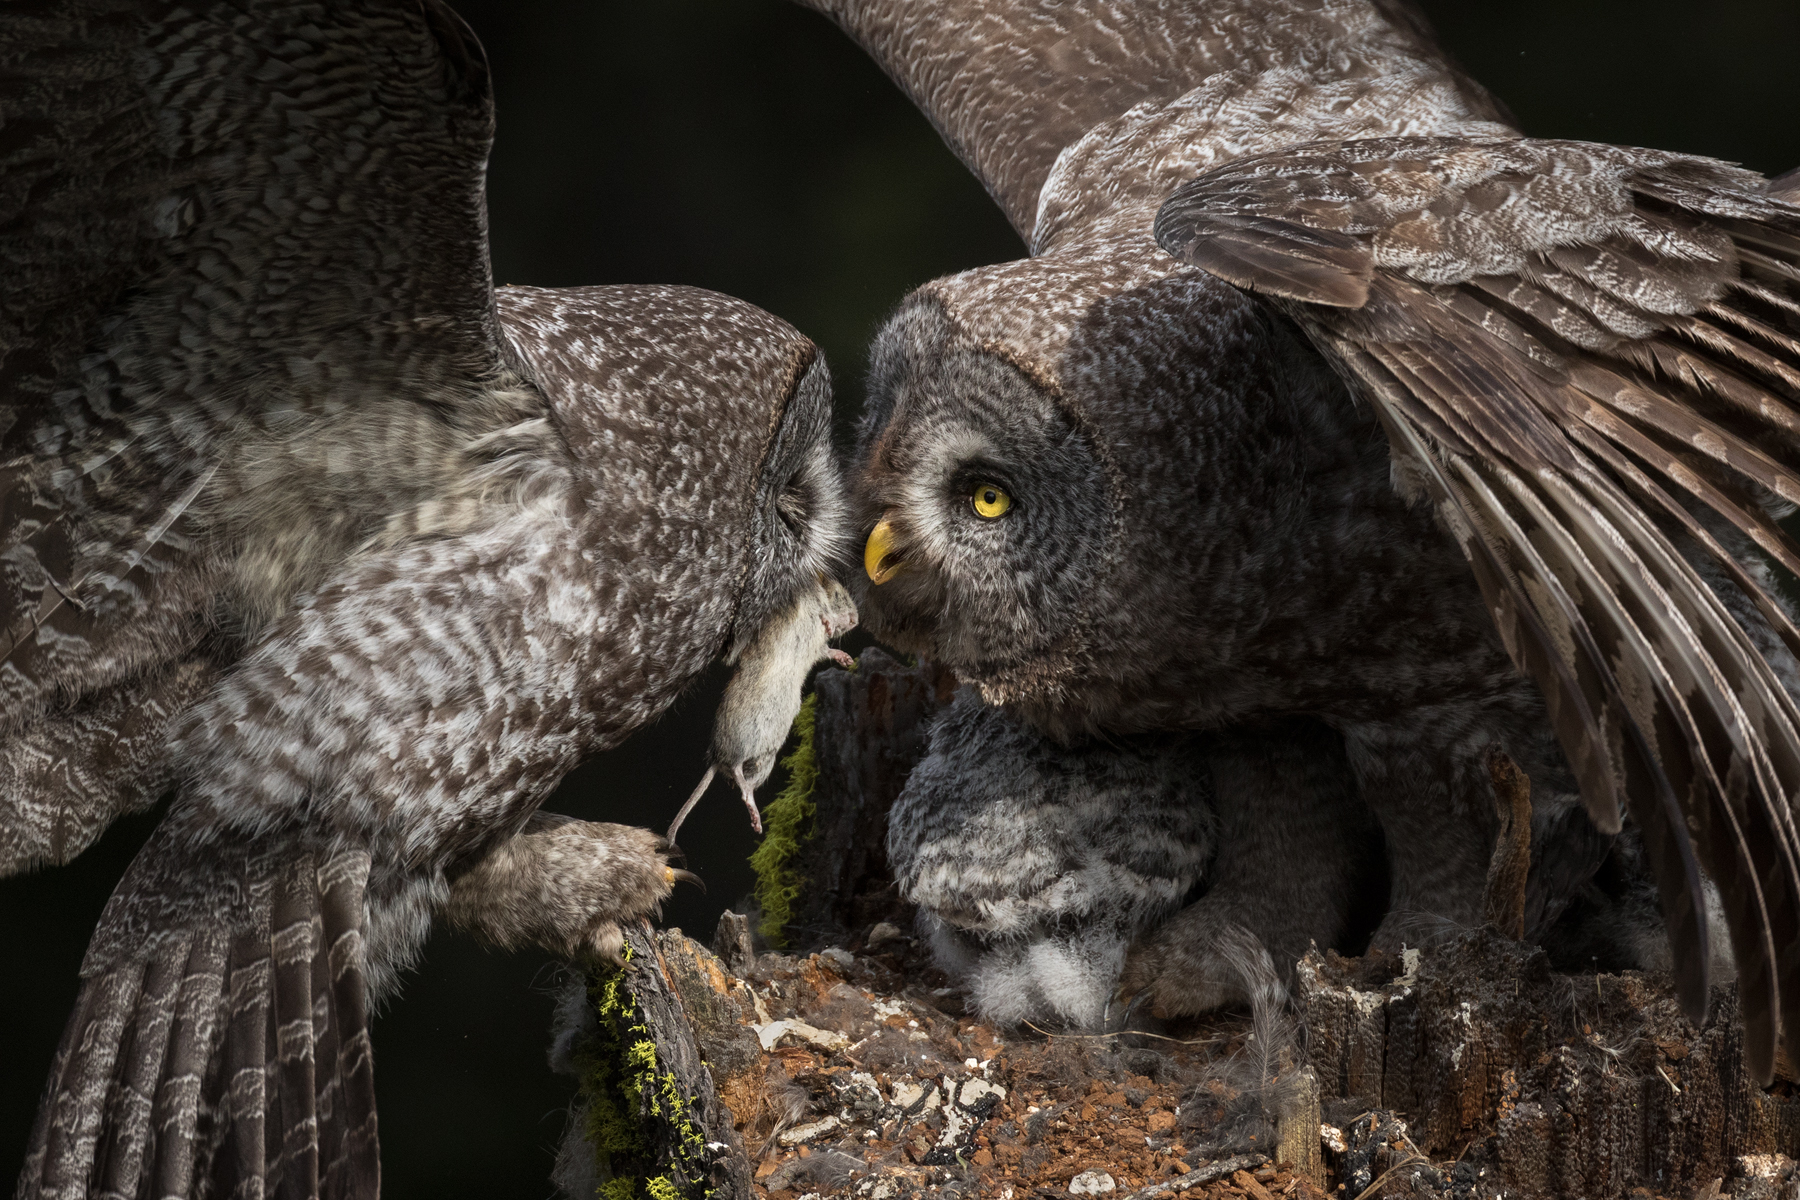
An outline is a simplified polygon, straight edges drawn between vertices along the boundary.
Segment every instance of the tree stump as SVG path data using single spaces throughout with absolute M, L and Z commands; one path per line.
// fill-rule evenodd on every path
M 758 953 L 745 917 L 726 913 L 710 950 L 676 931 L 632 934 L 630 969 L 583 980 L 565 996 L 557 1060 L 583 1078 L 583 1102 L 559 1164 L 557 1180 L 571 1197 L 858 1197 L 887 1200 L 929 1193 L 1010 1200 L 1104 1194 L 1113 1200 L 1428 1197 L 1464 1200 L 1643 1197 L 1799 1198 L 1800 1100 L 1790 1082 L 1763 1092 L 1744 1075 L 1734 988 L 1718 988 L 1704 1029 L 1684 1021 L 1667 980 L 1652 974 L 1558 976 L 1541 951 L 1485 929 L 1426 953 L 1352 960 L 1314 953 L 1299 964 L 1294 1000 L 1305 1043 L 1252 1049 L 1250 1018 L 1233 1013 L 1152 1034 L 1069 1036 L 994 1027 L 964 1013 L 963 999 L 917 940 L 885 859 L 886 815 L 924 748 L 925 725 L 955 690 L 954 678 L 868 650 L 854 673 L 827 671 L 817 679 L 813 832 L 787 863 L 807 880 L 786 930 L 809 954 Z M 1498 794 L 1518 836 L 1503 838 L 1488 891 L 1492 919 L 1517 930 L 1529 840 L 1527 781 L 1495 764 Z M 607 1053 L 630 1065 L 607 1074 Z
M 1099 1194 L 1136 1197 L 1256 1195 L 1242 1184 L 1305 1200 L 1326 1195 L 1292 1166 L 1273 1162 L 1279 1146 L 1304 1133 L 1317 1143 L 1317 1087 L 1275 1087 L 1270 1093 L 1300 1095 L 1305 1131 L 1275 1111 L 1259 1116 L 1251 1099 L 1215 1070 L 1213 1039 L 1192 1047 L 1136 1037 L 1065 1037 L 999 1029 L 961 1013 L 934 989 L 922 947 L 907 938 L 888 938 L 872 953 L 854 954 L 835 947 L 807 956 L 760 954 L 740 976 L 721 957 L 675 930 L 633 939 L 633 966 L 623 973 L 654 1046 L 656 1073 L 670 1077 L 660 1095 L 680 1094 L 675 1117 L 637 1103 L 647 1133 L 586 1177 L 565 1170 L 558 1179 L 570 1196 L 753 1196 L 792 1200 L 810 1194 L 893 1200 L 930 1193 L 974 1197 L 1062 1195 L 1083 1175 Z M 564 1162 L 595 1158 L 594 1130 L 607 1128 L 588 1114 L 571 1126 Z M 605 1048 L 605 1014 L 592 1014 L 576 1045 Z M 1208 1136 L 1225 1126 L 1246 1144 L 1216 1154 Z M 718 942 L 731 953 L 738 936 L 727 913 Z M 1307 1069 L 1290 1063 L 1294 1081 L 1312 1082 Z M 584 1078 L 583 1097 L 591 1105 L 597 1089 Z M 643 1059 L 642 1037 L 625 1052 Z M 1183 1109 L 1186 1096 L 1207 1098 Z M 694 1144 L 707 1154 L 682 1156 Z
M 1326 1099 L 1405 1116 L 1410 1139 L 1428 1160 L 1474 1161 L 1510 1194 L 1528 1197 L 1596 1198 L 1629 1195 L 1634 1187 L 1683 1198 L 1720 1181 L 1747 1189 L 1760 1176 L 1792 1169 L 1770 1156 L 1793 1156 L 1800 1147 L 1800 1100 L 1789 1083 L 1764 1092 L 1745 1075 L 1735 987 L 1716 988 L 1708 1024 L 1697 1030 L 1682 1016 L 1667 977 L 1642 973 L 1573 976 L 1553 974 L 1542 951 L 1483 930 L 1419 955 L 1410 973 L 1396 960 L 1349 960 L 1313 953 L 1300 963 L 1296 987 L 1309 1038 L 1308 1051 Z
M 559 1004 L 559 1027 L 551 1063 L 580 1081 L 578 1100 L 554 1176 L 566 1195 L 621 1200 L 644 1194 L 662 1200 L 701 1195 L 724 1200 L 750 1200 L 753 1194 L 748 1164 L 731 1112 L 723 1105 L 713 1072 L 736 1064 L 746 1048 L 713 1034 L 736 1025 L 738 1013 L 720 1007 L 712 992 L 687 978 L 698 966 L 682 936 L 636 929 L 626 935 L 626 964 L 581 974 L 566 985 Z
M 952 673 L 933 666 L 907 666 L 877 647 L 863 651 L 855 671 L 824 670 L 815 677 L 816 702 L 814 752 L 819 775 L 814 797 L 817 815 L 814 835 L 803 846 L 794 866 L 810 883 L 797 904 L 788 931 L 793 948 L 806 950 L 849 943 L 855 934 L 901 915 L 907 908 L 897 895 L 885 848 L 887 816 L 911 769 L 923 755 L 929 720 L 952 696 L 958 683 Z

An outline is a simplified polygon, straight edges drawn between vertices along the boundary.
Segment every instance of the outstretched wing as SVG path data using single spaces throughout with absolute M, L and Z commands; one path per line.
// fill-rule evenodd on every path
M 537 481 L 536 497 L 474 535 L 426 540 L 357 558 L 301 603 L 185 718 L 175 750 L 184 779 L 180 798 L 115 890 L 87 950 L 81 991 L 43 1097 L 20 1197 L 33 1200 L 94 1195 L 318 1196 L 374 1200 L 375 1128 L 364 998 L 388 992 L 428 929 L 435 874 L 451 861 L 473 862 L 515 831 L 597 732 L 575 700 L 608 667 L 632 669 L 617 645 L 647 641 L 632 619 L 653 623 L 668 610 L 646 602 L 612 613 L 579 546 L 558 532 L 578 508 L 566 473 Z M 641 683 L 644 704 L 669 703 L 684 677 Z
M 0 771 L 29 772 L 19 735 L 54 706 L 106 707 L 102 696 L 193 656 L 209 630 L 251 628 L 429 488 L 434 455 L 483 421 L 481 394 L 500 368 L 486 250 L 483 179 L 493 120 L 484 60 L 470 32 L 437 0 L 323 6 L 271 0 L 175 6 L 144 0 L 79 0 L 63 5 L 6 5 L 0 15 L 0 344 L 0 755 Z M 40 825 L 97 831 L 114 815 L 106 800 L 62 812 L 66 800 L 8 798 Z M 0 858 L 0 873 L 79 852 L 85 836 Z
M 375 1101 L 363 971 L 365 894 L 370 858 L 360 850 L 328 851 L 274 838 L 259 845 L 228 837 L 196 853 L 165 824 L 132 866 L 102 917 L 84 967 L 84 984 L 55 1060 L 18 1189 L 21 1200 L 77 1200 L 91 1195 L 244 1197 L 270 1195 L 374 1199 L 380 1186 Z
M 1038 248 L 1039 197 L 1061 154 L 1099 125 L 1131 112 L 1130 124 L 1155 123 L 1163 109 L 1218 75 L 1221 95 L 1243 93 L 1259 75 L 1285 75 L 1307 84 L 1385 80 L 1382 87 L 1418 88 L 1421 75 L 1440 76 L 1468 101 L 1468 115 L 1479 120 L 1506 120 L 1498 105 L 1480 86 L 1442 61 L 1425 24 L 1404 0 L 1223 0 L 1152 4 L 1113 0 L 1075 0 L 1053 5 L 1030 0 L 999 0 L 974 7 L 958 0 L 800 0 L 830 16 L 857 40 L 927 115 L 954 152 L 980 178 L 1021 236 Z M 1196 168 L 1158 187 L 1155 156 L 1134 160 L 1124 172 L 1097 169 L 1085 181 L 1106 191 L 1109 204 L 1133 196 L 1158 200 Z M 1286 120 L 1294 97 L 1271 95 L 1238 113 L 1248 128 Z M 1142 143 L 1143 129 L 1132 129 L 1122 141 Z
M 174 781 L 174 766 L 164 751 L 170 723 L 204 695 L 217 677 L 212 665 L 202 659 L 189 659 L 146 673 L 36 721 L 0 745 L 0 874 L 26 865 L 65 863 L 97 839 L 117 816 L 151 807 Z
M 1231 163 L 1180 188 L 1157 216 L 1157 240 L 1173 255 L 1272 301 L 1356 384 L 1386 425 L 1399 477 L 1429 497 L 1466 552 L 1509 652 L 1540 683 L 1592 817 L 1603 830 L 1617 829 L 1623 800 L 1641 825 L 1657 873 L 1688 1013 L 1704 1013 L 1707 990 L 1702 868 L 1719 883 L 1733 933 L 1751 1069 L 1767 1082 L 1781 1031 L 1800 1037 L 1800 842 L 1792 799 L 1800 790 L 1800 710 L 1769 661 L 1800 653 L 1800 636 L 1763 570 L 1742 565 L 1724 543 L 1744 538 L 1791 571 L 1800 572 L 1800 549 L 1774 521 L 1771 509 L 1800 501 L 1800 210 L 1771 197 L 1761 177 L 1711 160 L 1563 141 L 1399 139 L 1322 143 Z

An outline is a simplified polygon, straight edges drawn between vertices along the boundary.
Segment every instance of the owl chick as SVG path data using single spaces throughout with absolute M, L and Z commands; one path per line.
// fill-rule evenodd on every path
M 902 894 L 915 903 L 940 965 L 965 982 L 979 1011 L 998 1022 L 1049 1021 L 1082 1029 L 1105 1025 L 1127 948 L 1137 933 L 1174 912 L 1201 877 L 1214 845 L 1210 771 L 1193 738 L 1152 738 L 1086 748 L 1059 748 L 1004 711 L 985 704 L 974 689 L 965 688 L 934 718 L 926 754 L 911 773 L 890 814 L 886 848 Z
M 888 853 L 904 896 L 915 903 L 940 965 L 967 986 L 978 1010 L 991 1019 L 1097 1029 L 1120 1017 L 1120 986 L 1164 1013 L 1192 1011 L 1194 998 L 1169 993 L 1162 980 L 1209 980 L 1204 1007 L 1278 1005 L 1298 957 L 1313 945 L 1342 948 L 1365 869 L 1378 853 L 1372 823 L 1357 802 L 1340 739 L 1318 723 L 1299 721 L 1229 734 L 1098 739 L 1063 747 L 966 687 L 934 720 L 925 756 L 912 772 L 890 815 Z M 1183 910 L 1196 887 L 1204 894 Z

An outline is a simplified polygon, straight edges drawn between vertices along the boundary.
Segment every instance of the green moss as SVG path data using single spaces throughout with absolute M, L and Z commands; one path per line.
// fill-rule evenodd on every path
M 765 835 L 749 861 L 756 875 L 754 895 L 761 911 L 760 933 L 771 946 L 786 948 L 786 926 L 793 920 L 794 904 L 808 882 L 795 866 L 801 846 L 816 834 L 816 807 L 811 797 L 819 775 L 814 751 L 817 693 L 806 697 L 792 726 L 799 745 L 781 764 L 789 773 L 788 783 L 764 813 Z
M 596 1187 L 598 1200 L 634 1200 L 643 1195 L 655 1200 L 685 1200 L 697 1193 L 683 1190 L 679 1178 L 705 1179 L 709 1173 L 705 1134 L 693 1119 L 691 1099 L 683 1095 L 673 1073 L 660 1068 L 654 1039 L 626 982 L 631 952 L 626 948 L 627 965 L 590 976 L 588 994 L 598 1019 L 597 1033 L 577 1046 L 574 1057 L 587 1110 L 585 1133 L 606 1179 Z M 711 1195 L 710 1187 L 698 1195 Z

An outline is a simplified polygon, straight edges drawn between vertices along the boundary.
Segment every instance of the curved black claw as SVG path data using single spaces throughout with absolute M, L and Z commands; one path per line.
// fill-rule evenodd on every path
M 704 895 L 707 890 L 703 880 L 695 873 L 682 869 L 670 868 L 670 874 L 673 882 L 684 882 L 698 886 Z
M 1119 1017 L 1117 1028 L 1121 1030 L 1129 1030 L 1133 1027 L 1135 1019 L 1148 1003 L 1149 989 L 1145 988 L 1140 990 L 1127 1001 Z

